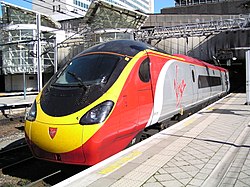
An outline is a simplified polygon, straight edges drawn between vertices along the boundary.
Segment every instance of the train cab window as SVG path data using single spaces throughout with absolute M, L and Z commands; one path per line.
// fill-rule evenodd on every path
M 195 79 L 194 70 L 192 70 L 192 79 L 194 83 L 195 81 Z
M 141 64 L 139 70 L 139 76 L 141 81 L 145 82 L 149 82 L 150 78 L 150 64 L 149 66 L 150 61 L 149 58 L 146 58 Z
M 58 76 L 57 80 L 53 83 L 53 85 L 58 86 L 77 86 L 82 85 L 86 86 L 95 84 L 96 85 L 103 84 L 107 83 L 108 80 L 121 58 L 117 56 L 108 54 L 93 54 L 95 55 L 91 55 L 81 56 L 72 60 L 67 66 L 62 73 Z

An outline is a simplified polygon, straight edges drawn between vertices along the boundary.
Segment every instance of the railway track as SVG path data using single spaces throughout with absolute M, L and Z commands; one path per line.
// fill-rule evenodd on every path
M 5 178 L 5 182 L 1 184 L 1 179 L 0 181 L 0 186 L 49 186 L 56 184 L 61 181 L 87 168 L 87 166 L 83 166 L 69 165 L 47 162 L 48 161 L 39 160 L 33 157 L 31 153 L 27 144 L 22 145 L 9 149 L 0 151 L 0 179 Z
M 88 167 L 84 166 L 68 165 L 48 162 L 41 160 L 35 159 L 37 158 L 32 157 L 32 158 L 27 159 L 20 162 L 14 165 L 8 167 L 2 170 L 3 175 L 9 175 L 9 176 L 17 178 L 16 182 L 11 183 L 11 181 L 1 185 L 10 186 L 15 186 L 21 182 L 22 180 L 22 184 L 26 186 L 40 186 L 38 187 L 45 186 L 49 186 L 54 185 L 82 171 Z
M 6 125 L 13 122 L 13 121 L 15 122 L 19 122 L 24 123 L 25 116 L 25 112 L 23 112 L 19 114 L 10 114 L 12 115 L 8 114 L 4 114 L 3 116 L 3 113 L 0 119 L 0 126 Z
M 16 116 L 14 117 L 8 118 L 0 119 L 0 126 L 2 126 L 10 123 L 14 121 L 18 122 L 22 122 L 23 124 L 24 120 L 24 117 L 22 116 Z
M 38 181 L 35 181 L 26 186 L 27 187 L 40 187 L 46 185 L 46 184 L 45 180 L 49 179 L 49 178 L 54 176 L 60 173 L 62 171 L 60 170 L 58 171 L 57 171 L 49 175 L 37 180 Z
M 16 165 L 27 160 L 32 158 L 33 157 L 29 149 L 27 144 L 23 144 L 25 145 L 20 145 L 12 148 L 0 151 L 0 171 L 2 174 L 4 170 L 8 168 Z

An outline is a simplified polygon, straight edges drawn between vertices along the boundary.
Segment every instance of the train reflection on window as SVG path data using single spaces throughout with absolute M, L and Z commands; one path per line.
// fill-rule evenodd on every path
M 199 75 L 198 78 L 198 88 L 205 88 L 209 87 L 220 86 L 221 84 L 221 79 L 220 77 L 210 76 Z

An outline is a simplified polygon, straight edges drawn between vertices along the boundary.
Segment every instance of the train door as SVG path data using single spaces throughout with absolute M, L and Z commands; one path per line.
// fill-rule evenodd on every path
M 139 119 L 138 128 L 140 129 L 144 128 L 147 123 L 149 122 L 150 116 L 152 112 L 153 108 L 153 96 L 151 79 L 150 68 L 150 59 L 151 58 L 147 57 L 141 63 L 138 70 L 139 80 L 137 84 L 138 97 L 139 111 Z
M 193 94 L 192 99 L 193 97 L 192 101 L 193 103 L 197 101 L 198 101 L 198 78 L 196 70 L 196 67 L 194 65 L 190 65 L 191 74 L 192 78 L 192 82 L 191 80 L 192 84 Z

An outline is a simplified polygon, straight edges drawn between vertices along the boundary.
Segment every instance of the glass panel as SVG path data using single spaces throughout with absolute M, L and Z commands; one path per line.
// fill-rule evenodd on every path
M 149 82 L 150 78 L 150 71 L 149 58 L 145 59 L 141 64 L 139 70 L 139 76 L 141 80 L 141 81 L 145 82 Z
M 3 24 L 36 24 L 36 13 L 32 11 L 25 10 L 21 8 L 15 7 L 17 6 L 5 5 L 3 3 L 2 8 L 2 18 Z M 41 24 L 42 26 L 46 26 L 54 28 L 59 28 L 59 23 L 56 22 L 52 20 L 47 16 L 43 15 L 41 15 Z
M 87 85 L 106 83 L 107 83 L 108 80 L 117 64 L 120 59 L 120 57 L 112 55 L 109 55 L 99 54 L 97 55 L 92 55 L 82 56 L 75 59 L 70 63 L 68 65 L 65 69 L 60 75 L 53 85 L 61 85 L 78 86 L 82 84 Z

